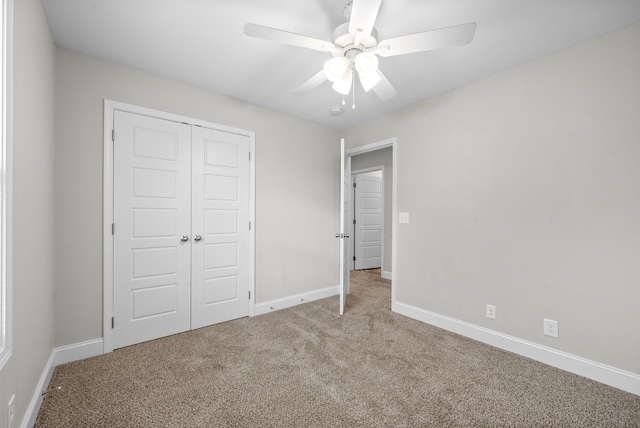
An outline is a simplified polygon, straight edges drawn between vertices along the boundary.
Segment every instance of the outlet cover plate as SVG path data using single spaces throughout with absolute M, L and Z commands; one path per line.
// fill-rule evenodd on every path
M 544 327 L 544 335 L 550 336 L 551 337 L 558 338 L 558 322 L 554 320 L 547 319 L 545 318 L 543 323 Z
M 487 304 L 486 307 L 486 317 L 490 319 L 496 319 L 496 306 Z

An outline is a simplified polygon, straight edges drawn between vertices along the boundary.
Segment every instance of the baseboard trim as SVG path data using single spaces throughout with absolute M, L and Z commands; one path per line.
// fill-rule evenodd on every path
M 339 285 L 334 286 L 286 297 L 256 304 L 254 311 L 254 316 L 260 315 L 294 306 L 312 301 L 329 297 L 339 294 Z
M 52 351 L 40 377 L 31 400 L 26 410 L 24 417 L 20 426 L 22 428 L 30 428 L 34 426 L 43 398 L 42 392 L 44 392 L 48 386 L 53 374 L 55 367 L 55 350 Z
M 399 302 L 395 302 L 395 312 L 423 322 L 520 355 L 605 384 L 636 395 L 640 395 L 640 375 L 633 373 L 531 342 L 488 329 L 472 324 Z
M 60 347 L 54 349 L 55 357 L 55 366 L 68 363 L 104 354 L 104 342 L 102 338 L 100 338 Z
M 26 411 L 21 428 L 29 428 L 34 426 L 39 411 L 43 400 L 42 393 L 47 390 L 56 366 L 83 359 L 103 354 L 103 339 L 101 338 L 60 347 L 53 349 L 41 375 L 33 396 Z
M 383 279 L 392 280 L 392 273 L 387 271 L 382 271 L 381 276 Z

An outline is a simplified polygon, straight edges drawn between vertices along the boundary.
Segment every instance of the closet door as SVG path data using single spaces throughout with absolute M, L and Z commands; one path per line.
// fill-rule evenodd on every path
M 249 307 L 249 159 L 250 141 L 248 136 L 199 127 L 194 127 L 192 133 L 192 237 L 192 329 L 247 316 Z
M 114 349 L 184 331 L 190 329 L 191 207 L 191 127 L 183 124 L 124 112 L 116 111 L 114 115 L 114 304 Z

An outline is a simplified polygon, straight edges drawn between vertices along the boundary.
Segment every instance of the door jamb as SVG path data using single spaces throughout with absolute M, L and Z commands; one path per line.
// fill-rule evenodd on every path
M 179 115 L 106 99 L 104 100 L 103 155 L 104 162 L 103 167 L 103 353 L 113 352 L 113 331 L 111 327 L 111 320 L 114 312 L 113 301 L 113 234 L 112 234 L 114 195 L 113 189 L 114 177 L 113 141 L 112 136 L 114 112 L 117 110 L 172 121 L 214 129 L 246 136 L 250 138 L 249 199 L 249 219 L 251 226 L 249 233 L 249 284 L 250 296 L 248 302 L 248 313 L 250 317 L 255 315 L 255 232 L 256 228 L 255 211 L 255 138 L 254 132 Z
M 396 313 L 396 286 L 397 248 L 397 163 L 397 137 L 393 137 L 388 139 L 352 148 L 347 150 L 347 156 L 352 156 L 378 150 L 383 148 L 392 147 L 392 181 L 393 179 L 392 188 L 392 247 L 391 298 L 391 310 Z

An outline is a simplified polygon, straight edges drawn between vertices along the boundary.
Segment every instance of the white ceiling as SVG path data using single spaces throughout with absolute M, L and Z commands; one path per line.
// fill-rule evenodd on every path
M 42 0 L 55 42 L 60 46 L 167 77 L 218 93 L 336 128 L 345 128 L 409 104 L 640 21 L 640 0 L 383 0 L 375 26 L 380 40 L 474 21 L 478 25 L 474 41 L 466 46 L 380 59 L 380 67 L 400 95 L 383 103 L 371 92 L 365 93 L 357 85 L 355 110 L 351 110 L 351 94 L 341 116 L 329 116 L 330 107 L 341 105 L 342 96 L 332 90 L 329 81 L 306 95 L 295 94 L 294 89 L 321 70 L 330 54 L 249 37 L 243 34 L 243 24 L 250 22 L 330 41 L 333 29 L 345 21 L 343 9 L 349 0 Z

